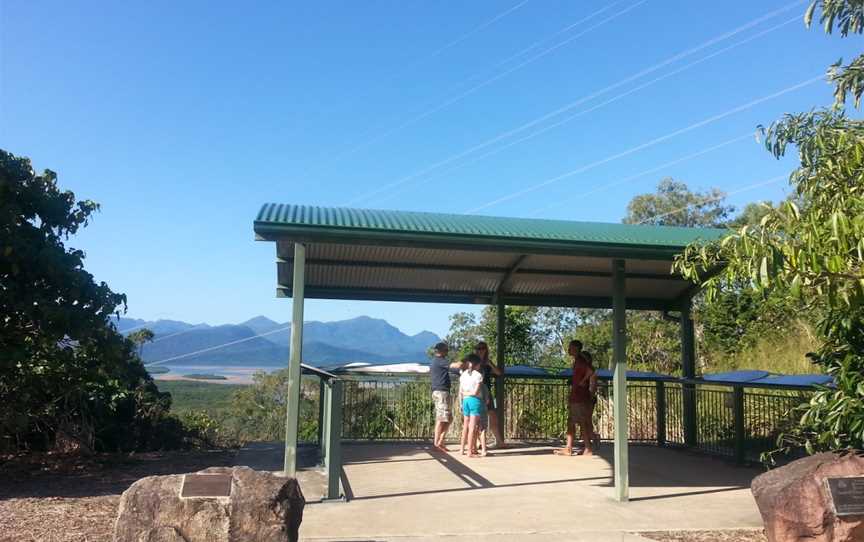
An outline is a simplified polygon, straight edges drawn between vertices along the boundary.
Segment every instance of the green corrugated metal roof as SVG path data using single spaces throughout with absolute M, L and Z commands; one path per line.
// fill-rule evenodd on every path
M 727 231 L 720 229 L 675 227 L 502 217 L 437 213 L 308 206 L 267 203 L 261 209 L 254 224 L 256 233 L 268 236 L 283 230 L 337 231 L 345 235 L 351 231 L 417 235 L 441 238 L 480 238 L 550 242 L 589 244 L 671 249 L 680 248 L 699 240 L 708 241 L 720 238 Z

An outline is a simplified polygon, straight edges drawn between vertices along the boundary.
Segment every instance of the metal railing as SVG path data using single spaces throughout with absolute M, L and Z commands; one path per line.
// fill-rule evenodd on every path
M 628 378 L 628 422 L 630 442 L 689 448 L 743 462 L 759 461 L 761 454 L 776 447 L 777 435 L 797 420 L 792 409 L 808 400 L 814 389 L 809 387 L 724 383 L 668 378 Z M 434 432 L 434 413 L 428 375 L 381 375 L 340 375 L 344 386 L 343 400 L 342 438 L 346 440 L 418 441 L 431 439 Z M 506 376 L 505 381 L 505 438 L 522 441 L 546 442 L 562 440 L 566 431 L 569 379 L 559 376 L 539 376 Z M 600 379 L 594 413 L 595 430 L 601 440 L 613 440 L 612 381 Z M 454 417 L 447 438 L 456 440 L 461 432 L 461 418 L 454 379 L 452 396 Z M 687 404 L 695 404 L 695 418 L 688 429 Z

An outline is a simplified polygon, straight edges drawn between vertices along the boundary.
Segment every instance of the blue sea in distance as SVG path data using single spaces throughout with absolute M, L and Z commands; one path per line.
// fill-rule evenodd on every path
M 227 382 L 234 383 L 251 383 L 253 374 L 260 371 L 267 373 L 286 368 L 287 362 L 283 364 L 262 364 L 258 366 L 250 367 L 203 364 L 198 365 L 190 364 L 176 364 L 167 363 L 158 366 L 170 370 L 166 373 L 160 373 L 152 375 L 157 379 L 174 379 L 181 378 L 186 375 L 199 374 L 204 374 L 222 376 L 227 377 Z M 218 382 L 226 383 L 226 380 L 219 380 Z

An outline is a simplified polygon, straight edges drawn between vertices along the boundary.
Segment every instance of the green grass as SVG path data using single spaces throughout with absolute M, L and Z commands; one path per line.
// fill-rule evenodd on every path
M 819 343 L 813 331 L 804 322 L 792 322 L 786 334 L 780 338 L 767 337 L 760 340 L 753 346 L 734 356 L 723 357 L 719 356 L 713 360 L 710 367 L 706 372 L 716 372 L 740 369 L 748 369 L 761 370 L 782 374 L 801 374 L 820 373 L 820 369 L 812 364 L 806 356 L 807 352 L 812 352 L 818 349 Z
M 234 393 L 244 385 L 220 384 L 201 382 L 177 381 L 157 381 L 157 385 L 160 391 L 172 393 L 172 412 L 179 414 L 193 410 L 203 410 L 212 415 L 228 411 L 231 406 L 231 400 Z

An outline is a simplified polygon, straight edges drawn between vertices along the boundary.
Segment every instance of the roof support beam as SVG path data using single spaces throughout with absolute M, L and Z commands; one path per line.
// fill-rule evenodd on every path
M 450 265 L 419 263 L 359 261 L 320 259 L 306 259 L 307 266 L 320 266 L 354 268 L 419 270 L 469 272 L 488 273 L 506 273 L 502 282 L 512 279 L 519 275 L 534 275 L 576 277 L 612 278 L 612 274 L 604 271 L 578 271 L 554 269 L 539 269 L 521 268 L 522 264 L 527 255 L 520 255 L 511 267 L 495 267 Z M 632 279 L 683 281 L 680 276 L 671 274 L 641 273 L 628 273 L 626 277 Z M 292 264 L 293 259 L 277 258 L 277 264 Z
M 330 288 L 307 286 L 305 293 L 306 299 L 330 299 L 409 302 L 451 303 L 460 304 L 481 304 L 488 305 L 495 304 L 495 292 L 444 292 L 436 290 L 419 290 L 360 288 L 348 287 Z M 611 298 L 599 296 L 535 295 L 505 294 L 500 295 L 500 300 L 507 305 L 594 308 L 612 308 Z M 627 298 L 625 302 L 628 310 L 651 310 L 655 311 L 678 310 L 668 300 L 645 298 Z M 277 297 L 286 298 L 292 296 L 292 288 L 280 285 L 277 289 Z
M 288 367 L 288 378 L 286 404 L 286 432 L 284 462 L 284 471 L 286 476 L 294 477 L 296 470 L 297 444 L 299 417 L 299 407 L 303 333 L 305 290 L 305 248 L 304 244 L 296 243 L 294 249 L 294 258 L 292 304 L 291 345 Z
M 613 356 L 614 362 L 613 385 L 614 463 L 614 477 L 615 499 L 620 502 L 627 502 L 629 498 L 628 422 L 627 393 L 627 361 L 626 350 L 627 336 L 626 331 L 625 272 L 625 261 L 615 259 L 612 263 L 613 269 Z
M 497 286 L 495 294 L 493 298 L 496 304 L 499 304 L 499 308 L 502 306 L 499 301 L 502 294 L 509 292 L 510 287 L 514 276 L 528 256 L 526 255 L 520 255 L 515 260 L 499 282 Z

